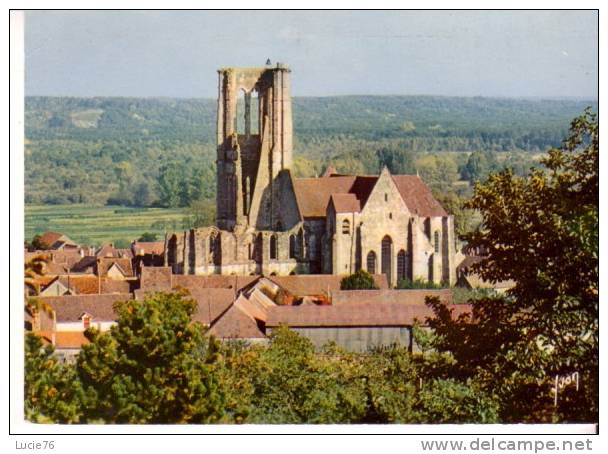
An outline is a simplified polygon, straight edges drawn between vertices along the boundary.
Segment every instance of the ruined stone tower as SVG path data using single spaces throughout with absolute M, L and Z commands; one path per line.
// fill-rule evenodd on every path
M 249 227 L 259 230 L 283 230 L 281 210 L 281 176 L 292 167 L 292 119 L 290 89 L 290 69 L 278 63 L 275 67 L 257 68 L 225 68 L 219 70 L 217 125 L 217 227 L 231 231 L 243 231 Z

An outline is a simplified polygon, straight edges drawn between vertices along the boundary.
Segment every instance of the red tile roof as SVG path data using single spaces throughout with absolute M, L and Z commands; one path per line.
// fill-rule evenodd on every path
M 356 177 L 352 176 L 305 178 L 294 179 L 293 183 L 297 201 L 300 212 L 303 217 L 325 217 L 327 205 L 332 194 L 339 193 L 349 193 L 355 181 Z
M 205 325 L 210 325 L 222 315 L 232 304 L 235 298 L 235 294 L 233 290 L 229 289 L 215 288 L 190 290 L 190 294 L 193 299 L 197 301 L 198 305 L 198 309 L 192 317 L 194 321 L 198 321 Z
M 83 331 L 57 331 L 52 334 L 55 339 L 55 349 L 80 349 L 82 345 L 85 345 L 89 343 L 89 341 L 85 336 Z
M 361 207 L 364 206 L 378 178 L 377 176 L 351 176 L 335 175 L 318 178 L 303 178 L 294 180 L 294 188 L 299 208 L 303 217 L 325 217 L 328 203 L 332 194 L 354 194 Z M 416 175 L 391 175 L 408 209 L 414 214 L 425 217 L 448 216 L 441 205 L 436 201 L 427 185 Z M 350 209 L 353 202 L 348 202 Z
M 101 278 L 101 294 L 123 294 L 131 292 L 131 285 L 130 281 L 116 280 L 111 279 Z
M 260 328 L 255 318 L 246 312 L 243 308 L 233 304 L 228 311 L 212 325 L 208 333 L 220 339 L 257 339 L 266 337 L 264 333 Z
M 281 287 L 296 297 L 324 295 L 329 291 L 333 293 L 340 290 L 340 282 L 346 276 L 321 274 L 319 275 L 300 275 L 278 276 L 268 276 L 267 278 Z M 381 289 L 388 289 L 387 275 L 382 274 L 378 275 L 372 275 L 377 286 Z
M 336 213 L 352 213 L 359 212 L 361 207 L 359 201 L 354 194 L 332 194 L 330 198 L 330 203 L 332 203 Z
M 425 296 L 436 296 L 443 302 L 447 304 L 452 303 L 453 297 L 453 293 L 451 289 L 418 289 L 396 290 L 389 289 L 387 290 L 355 290 L 337 291 L 332 294 L 332 305 L 374 304 L 383 303 L 414 305 L 425 305 Z
M 307 305 L 293 306 L 278 306 L 271 309 L 266 323 L 266 327 L 276 327 L 282 325 L 293 327 L 302 327 L 387 326 L 412 326 L 416 320 L 424 324 L 427 317 L 433 317 L 433 311 L 427 306 L 384 303 L 371 304 L 342 305 L 332 306 L 311 306 Z M 470 305 L 450 305 L 449 307 L 452 312 L 452 317 L 456 317 L 463 313 L 470 313 L 471 309 Z
M 418 176 L 412 175 L 391 175 L 406 205 L 411 213 L 424 217 L 448 216 L 446 212 L 436 199 L 433 196 L 429 188 Z
M 97 275 L 102 277 L 106 276 L 110 268 L 114 265 L 118 266 L 125 277 L 133 277 L 134 275 L 131 259 L 129 258 L 102 257 L 101 257 L 97 257 Z
M 260 276 L 217 275 L 202 276 L 198 275 L 182 275 L 172 274 L 172 287 L 182 287 L 190 289 L 207 288 L 229 288 L 237 291 L 242 289 L 258 279 Z
M 81 315 L 86 312 L 92 315 L 94 321 L 114 321 L 116 317 L 113 308 L 115 302 L 133 299 L 133 295 L 129 293 L 125 294 L 85 295 L 69 295 L 53 297 L 39 297 L 41 301 L 49 304 L 56 313 L 56 318 L 57 322 L 74 322 L 78 321 Z
M 142 289 L 157 290 L 169 290 L 172 286 L 172 271 L 171 267 L 142 267 L 141 270 L 140 282 L 141 282 L 140 286 Z
M 48 232 L 43 233 L 40 237 L 40 242 L 44 244 L 49 248 L 53 246 L 57 241 L 63 237 L 64 237 L 64 234 L 57 232 L 48 231 Z
M 165 246 L 164 241 L 159 241 L 155 242 L 133 242 L 132 247 L 133 254 L 138 255 L 163 255 Z

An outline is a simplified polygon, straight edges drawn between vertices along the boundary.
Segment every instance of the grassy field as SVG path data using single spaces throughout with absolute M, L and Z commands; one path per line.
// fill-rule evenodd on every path
M 25 205 L 25 238 L 29 240 L 36 234 L 48 231 L 57 231 L 65 234 L 80 244 L 93 245 L 98 245 L 112 241 L 122 243 L 129 242 L 137 238 L 144 232 L 157 233 L 159 240 L 163 238 L 165 231 L 181 230 L 188 227 L 183 223 L 187 215 L 184 209 L 142 208 L 132 208 L 116 206 L 101 206 L 73 205 Z

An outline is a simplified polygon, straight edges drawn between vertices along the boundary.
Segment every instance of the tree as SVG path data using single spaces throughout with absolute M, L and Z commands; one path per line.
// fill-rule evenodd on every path
M 488 175 L 498 169 L 498 165 L 495 154 L 491 151 L 475 151 L 469 155 L 467 162 L 461 170 L 461 175 L 462 179 L 467 180 L 473 183 L 479 181 L 486 179 Z
M 137 241 L 142 242 L 153 242 L 157 241 L 157 234 L 154 233 L 144 232 L 138 239 Z
M 161 204 L 166 207 L 176 207 L 180 206 L 182 194 L 182 183 L 184 176 L 183 168 L 176 163 L 173 162 L 161 167 L 158 181 L 160 200 Z
M 340 285 L 341 290 L 353 290 L 374 289 L 378 288 L 376 284 L 372 275 L 364 270 L 359 270 L 356 272 L 346 277 L 341 280 Z
M 78 423 L 81 414 L 78 402 L 80 395 L 81 389 L 75 375 L 74 367 L 67 364 L 60 364 L 53 354 L 53 347 L 49 345 L 44 346 L 41 338 L 35 334 L 27 333 L 25 339 L 25 359 L 24 392 L 25 418 L 33 422 L 42 423 L 54 422 L 59 423 Z
M 31 244 L 31 249 L 35 251 L 36 250 L 48 250 L 49 248 L 49 244 L 48 246 L 45 242 L 41 241 L 41 236 L 40 234 L 36 234 L 32 239 Z
M 490 176 L 484 184 L 478 184 L 467 208 L 479 210 L 483 219 L 482 225 L 465 237 L 471 247 L 487 251 L 487 257 L 472 268 L 490 282 L 512 279 L 517 284 L 506 296 L 482 298 L 472 301 L 475 324 L 465 316 L 453 323 L 445 307 L 436 300 L 429 300 L 438 317 L 430 323 L 438 333 L 437 349 L 452 352 L 458 363 L 456 368 L 462 376 L 475 376 L 485 389 L 491 390 L 502 401 L 501 416 L 506 421 L 592 421 L 597 419 L 598 339 L 598 270 L 599 140 L 596 116 L 587 111 L 572 122 L 569 136 L 560 148 L 551 149 L 542 160 L 545 169 L 532 169 L 527 178 L 515 177 L 510 169 Z M 565 391 L 557 409 L 552 409 L 551 384 L 556 373 L 562 375 L 576 371 L 582 375 L 582 392 Z
M 157 293 L 148 296 L 143 300 L 131 300 L 116 304 L 117 323 L 108 333 L 100 333 L 95 330 L 89 330 L 85 333 L 91 342 L 83 347 L 77 362 L 77 372 L 84 389 L 83 409 L 85 421 L 101 421 L 119 423 L 209 423 L 219 421 L 223 414 L 224 402 L 224 393 L 211 370 L 211 366 L 217 359 L 217 342 L 204 336 L 204 330 L 201 324 L 190 322 L 198 304 L 183 293 Z
M 152 192 L 151 185 L 147 180 L 142 180 L 134 185 L 133 190 L 133 205 L 137 207 L 147 207 L 151 205 L 154 201 L 154 197 Z

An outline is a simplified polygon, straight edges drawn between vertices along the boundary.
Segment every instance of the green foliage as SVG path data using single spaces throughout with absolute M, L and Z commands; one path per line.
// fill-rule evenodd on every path
M 29 204 L 121 204 L 140 207 L 153 206 L 161 197 L 157 182 L 162 168 L 173 163 L 197 170 L 202 177 L 192 177 L 195 188 L 201 187 L 201 198 L 213 199 L 215 194 L 215 169 L 209 163 L 215 161 L 215 100 L 203 99 L 73 98 L 51 97 L 27 97 L 25 101 L 25 201 Z M 559 144 L 570 119 L 584 108 L 584 101 L 538 101 L 420 96 L 351 96 L 347 97 L 293 98 L 295 137 L 295 175 L 300 176 L 318 176 L 330 160 L 341 173 L 377 174 L 384 164 L 393 172 L 414 174 L 416 169 L 412 164 L 420 154 L 465 153 L 487 150 L 513 155 L 505 160 L 517 175 L 528 169 L 531 162 L 523 152 L 536 152 Z M 186 187 L 176 199 L 170 189 L 162 204 L 169 206 L 189 206 L 183 199 L 197 200 Z M 444 164 L 449 172 L 439 183 L 446 185 L 457 176 L 449 158 Z M 422 176 L 430 169 L 432 181 L 438 174 L 437 163 L 428 162 L 420 168 Z
M 157 234 L 148 232 L 144 232 L 138 239 L 137 241 L 142 242 L 154 242 L 158 240 L 158 238 Z
M 85 395 L 83 402 L 85 421 L 98 421 L 121 423 L 201 423 L 218 422 L 223 415 L 224 399 L 223 391 L 211 371 L 210 364 L 217 360 L 215 341 L 205 338 L 202 326 L 191 322 L 191 317 L 197 307 L 196 302 L 179 293 L 147 295 L 143 301 L 133 300 L 117 304 L 118 322 L 108 333 L 101 334 L 94 330 L 86 331 L 91 343 L 83 347 L 77 362 L 77 370 Z
M 142 232 L 148 232 L 156 234 L 160 238 L 164 238 L 165 232 L 182 230 L 189 227 L 184 220 L 190 210 L 182 208 L 171 209 L 155 208 L 134 208 L 115 206 L 76 205 L 25 205 L 25 237 L 47 230 L 62 232 L 78 243 L 85 245 L 100 245 L 120 239 L 129 243 L 138 238 Z M 186 220 L 190 219 L 189 215 Z
M 596 116 L 588 112 L 572 122 L 570 135 L 560 148 L 551 149 L 541 161 L 545 168 L 532 170 L 527 178 L 515 177 L 510 169 L 490 176 L 484 184 L 478 184 L 467 208 L 479 210 L 483 218 L 482 226 L 466 236 L 470 245 L 489 252 L 488 258 L 472 267 L 485 279 L 491 281 L 512 279 L 517 283 L 507 296 L 481 298 L 473 301 L 475 324 L 464 318 L 452 323 L 445 307 L 436 300 L 429 301 L 439 318 L 431 323 L 438 335 L 437 350 L 451 352 L 456 360 L 455 371 L 462 377 L 474 377 L 483 389 L 494 394 L 501 403 L 501 419 L 508 421 L 595 421 L 598 413 L 598 264 L 599 148 L 598 127 Z M 577 371 L 585 378 L 580 392 L 566 392 L 555 410 L 552 406 L 551 385 L 555 374 L 565 375 Z
M 45 243 L 41 241 L 41 236 L 40 234 L 36 234 L 32 239 L 31 244 L 31 250 L 35 251 L 36 250 L 47 250 L 49 246 Z
M 491 151 L 476 151 L 470 154 L 466 164 L 462 167 L 460 171 L 462 179 L 475 183 L 475 182 L 485 180 L 491 172 L 499 171 L 499 165 L 495 153 Z
M 398 289 L 439 289 L 446 287 L 427 280 L 422 279 L 418 279 L 412 280 L 405 278 L 406 279 L 401 279 L 398 283 L 396 287 Z
M 76 378 L 74 366 L 59 363 L 53 353 L 53 347 L 49 345 L 44 346 L 40 337 L 29 332 L 25 337 L 25 357 L 24 394 L 25 418 L 33 422 L 42 423 L 56 422 L 61 423 L 75 423 L 79 421 L 81 413 L 78 403 L 82 391 Z
M 378 288 L 371 274 L 364 270 L 358 270 L 358 271 L 346 277 L 341 280 L 340 285 L 341 290 L 355 290 L 376 289 Z

